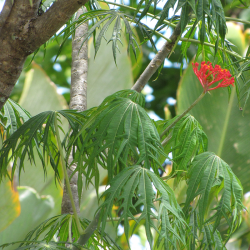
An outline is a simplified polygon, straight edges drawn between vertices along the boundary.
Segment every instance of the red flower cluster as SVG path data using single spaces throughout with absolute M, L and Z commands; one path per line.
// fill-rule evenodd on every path
M 219 65 L 215 65 L 214 69 L 212 65 L 209 61 L 207 63 L 203 61 L 201 64 L 199 71 L 198 69 L 199 63 L 192 63 L 194 72 L 198 78 L 202 85 L 205 92 L 213 90 L 222 87 L 226 87 L 230 85 L 234 86 L 234 81 L 235 81 L 230 72 L 226 69 L 222 69 Z M 219 82 L 217 86 L 216 87 L 208 88 L 212 85 L 217 82 Z

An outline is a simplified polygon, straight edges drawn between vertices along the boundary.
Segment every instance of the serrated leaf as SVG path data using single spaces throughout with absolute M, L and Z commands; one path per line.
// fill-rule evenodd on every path
M 59 173 L 57 168 L 59 161 L 60 156 L 55 140 L 54 119 L 58 119 L 58 113 L 68 119 L 70 123 L 81 123 L 79 117 L 81 117 L 83 121 L 86 117 L 80 113 L 76 111 L 69 110 L 61 111 L 46 111 L 32 117 L 28 120 L 21 126 L 6 140 L 4 142 L 0 152 L 0 161 L 1 165 L 0 172 L 0 180 L 7 176 L 12 180 L 13 180 L 15 170 L 19 167 L 19 177 L 21 171 L 24 167 L 24 161 L 27 156 L 31 163 L 35 163 L 34 149 L 38 154 L 40 160 L 41 160 L 45 176 L 46 174 L 46 159 L 50 161 L 53 169 L 55 173 L 55 177 L 59 178 Z M 13 161 L 11 172 L 11 174 L 8 173 L 8 165 L 10 161 Z
M 8 99 L 1 111 L 0 114 L 0 124 L 3 128 L 3 132 L 0 135 L 8 137 L 16 131 L 18 127 L 19 127 L 31 117 L 31 116 L 28 111 L 27 111 L 24 109 L 18 104 L 12 100 L 10 99 Z
M 125 234 L 128 240 L 130 225 L 128 220 L 128 216 L 134 219 L 136 223 L 132 231 L 143 220 L 145 220 L 145 228 L 148 240 L 152 249 L 153 238 L 152 237 L 151 228 L 154 228 L 158 233 L 158 230 L 152 219 L 157 217 L 157 208 L 155 205 L 155 201 L 160 201 L 160 207 L 158 213 L 158 219 L 162 221 L 159 231 L 160 234 L 159 241 L 164 240 L 166 242 L 171 241 L 185 244 L 185 239 L 181 234 L 186 227 L 186 224 L 181 210 L 170 187 L 165 183 L 155 174 L 151 171 L 140 166 L 132 166 L 126 168 L 111 180 L 110 187 L 104 192 L 101 198 L 105 198 L 104 203 L 99 207 L 100 215 L 102 219 L 102 230 L 104 230 L 107 218 L 112 218 L 112 209 L 113 205 L 119 206 L 118 211 L 120 215 L 120 219 L 118 223 L 124 219 Z M 141 211 L 140 216 L 134 217 L 137 207 L 141 207 Z M 153 185 L 159 191 L 160 198 L 156 200 L 156 194 L 153 189 Z M 172 219 L 168 218 L 171 214 Z
M 172 143 L 172 148 L 171 150 L 173 154 L 173 172 L 177 170 L 178 171 L 186 171 L 188 166 L 196 155 L 206 151 L 207 149 L 207 139 L 206 135 L 202 129 L 202 128 L 198 122 L 194 117 L 190 115 L 186 115 L 176 124 L 173 130 L 172 138 L 169 143 Z
M 216 230 L 222 218 L 225 218 L 229 227 L 231 232 L 239 225 L 241 216 L 240 212 L 244 207 L 242 203 L 243 191 L 240 183 L 237 178 L 233 173 L 228 164 L 221 159 L 213 153 L 210 152 L 206 152 L 196 156 L 188 172 L 189 179 L 188 182 L 187 197 L 185 206 L 183 211 L 187 212 L 191 201 L 197 197 L 197 206 L 199 214 L 199 226 L 202 227 L 206 218 L 205 214 L 209 211 L 209 195 L 212 188 L 222 189 L 221 194 L 221 198 L 219 198 L 219 205 L 213 209 L 218 211 L 207 221 L 214 221 L 213 228 L 214 232 Z M 223 180 L 219 186 L 213 186 L 213 180 L 217 177 Z M 230 216 L 233 216 L 232 220 L 229 220 Z
M 158 174 L 158 169 L 161 165 L 157 158 L 157 155 L 164 154 L 157 131 L 152 121 L 148 116 L 146 112 L 139 104 L 133 101 L 138 101 L 143 105 L 142 95 L 134 91 L 128 90 L 118 92 L 111 96 L 107 97 L 97 109 L 91 113 L 83 126 L 81 127 L 76 140 L 73 138 L 68 147 L 72 146 L 75 149 L 73 153 L 74 161 L 78 163 L 78 168 L 83 168 L 82 172 L 86 174 L 87 184 L 97 173 L 97 163 L 108 169 L 109 181 L 124 168 L 130 165 L 138 164 L 142 163 L 148 169 L 152 168 L 154 172 Z M 124 98 L 125 94 L 128 98 Z M 82 160 L 85 162 L 83 166 Z

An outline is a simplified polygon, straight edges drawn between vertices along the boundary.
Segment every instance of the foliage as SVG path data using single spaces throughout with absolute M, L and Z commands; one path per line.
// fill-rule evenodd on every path
M 125 234 L 128 239 L 129 237 L 129 223 L 128 218 L 131 217 L 136 221 L 136 225 L 140 223 L 141 220 L 145 220 L 145 227 L 147 238 L 152 248 L 153 240 L 151 231 L 151 227 L 158 231 L 154 223 L 153 219 L 157 219 L 161 222 L 159 233 L 158 245 L 163 239 L 165 248 L 167 249 L 169 245 L 168 240 L 172 243 L 173 247 L 176 248 L 178 242 L 185 244 L 184 234 L 186 226 L 187 226 L 183 217 L 183 213 L 176 200 L 173 192 L 170 187 L 151 171 L 140 166 L 132 166 L 126 168 L 113 179 L 110 184 L 110 188 L 103 193 L 102 197 L 105 197 L 105 202 L 100 206 L 101 216 L 103 219 L 102 229 L 104 230 L 107 218 L 108 216 L 112 218 L 112 208 L 113 204 L 119 206 L 118 213 L 121 213 L 119 220 L 120 223 L 124 219 Z M 135 218 L 133 214 L 133 210 L 136 211 L 136 206 L 142 206 L 142 211 L 139 217 Z M 153 185 L 157 189 L 159 197 L 156 200 L 156 195 L 153 189 Z M 156 201 L 160 202 L 159 210 L 157 212 L 155 203 Z M 132 203 L 133 198 L 135 198 L 136 202 Z M 157 218 L 156 214 L 158 214 L 158 218 Z
M 176 249 L 185 243 L 185 235 L 189 230 L 185 220 L 190 217 L 190 203 L 194 202 L 193 210 L 198 206 L 197 215 L 198 226 L 196 230 L 206 230 L 208 222 L 212 223 L 214 232 L 223 218 L 228 221 L 228 233 L 233 232 L 240 222 L 240 212 L 243 207 L 241 202 L 242 196 L 242 190 L 239 182 L 226 163 L 210 152 L 201 153 L 206 149 L 206 137 L 199 124 L 190 116 L 183 117 L 176 125 L 173 130 L 172 152 L 177 152 L 174 161 L 178 168 L 173 168 L 173 174 L 189 170 L 184 175 L 188 182 L 187 196 L 186 203 L 183 209 L 185 217 L 175 198 L 173 190 L 159 176 L 158 169 L 161 165 L 158 160 L 159 151 L 164 153 L 159 140 L 159 135 L 154 124 L 140 105 L 144 104 L 144 96 L 134 91 L 124 90 L 106 98 L 100 106 L 84 112 L 79 112 L 68 110 L 54 112 L 50 111 L 44 112 L 31 118 L 25 123 L 4 142 L 0 157 L 1 165 L 7 167 L 11 158 L 14 162 L 10 178 L 13 179 L 18 160 L 20 158 L 20 170 L 23 166 L 23 160 L 28 153 L 30 161 L 34 161 L 33 147 L 40 153 L 40 160 L 44 163 L 45 154 L 50 155 L 50 161 L 57 178 L 58 174 L 57 166 L 60 154 L 53 139 L 56 134 L 54 122 L 59 119 L 59 114 L 66 118 L 71 126 L 72 131 L 67 149 L 75 148 L 73 156 L 78 165 L 76 170 L 79 174 L 78 191 L 80 196 L 82 191 L 81 175 L 86 176 L 86 182 L 95 185 L 98 193 L 99 178 L 98 173 L 98 163 L 109 171 L 109 187 L 99 199 L 104 201 L 99 208 L 102 221 L 102 234 L 108 217 L 113 218 L 113 205 L 118 207 L 117 214 L 120 214 L 119 222 L 124 221 L 125 233 L 129 239 L 129 217 L 135 219 L 136 225 L 145 219 L 145 227 L 148 241 L 153 248 L 152 228 L 159 232 L 158 245 L 163 241 L 164 246 L 170 249 Z M 211 217 L 204 219 L 210 209 L 211 197 L 221 192 L 223 187 L 223 192 L 215 214 Z M 7 174 L 7 168 L 1 167 L 1 177 Z M 157 229 L 152 219 L 157 219 L 160 223 Z M 138 218 L 133 217 L 139 209 L 141 213 Z M 214 244 L 219 238 L 214 238 L 208 245 Z M 55 232 L 50 230 L 50 241 Z M 46 174 L 46 164 L 42 165 Z M 233 214 L 232 222 L 229 216 Z M 56 223 L 57 227 L 63 225 Z M 157 203 L 159 208 L 155 208 Z M 158 192 L 154 191 L 153 186 Z
M 66 249 L 67 244 L 72 245 L 73 249 L 77 249 L 83 237 L 88 239 L 84 247 L 91 249 L 120 249 L 106 231 L 107 221 L 118 221 L 117 225 L 123 225 L 127 241 L 140 225 L 144 225 L 147 239 L 151 249 L 223 249 L 234 231 L 239 227 L 241 220 L 243 189 L 240 182 L 227 163 L 214 153 L 207 151 L 208 139 L 199 122 L 189 114 L 184 114 L 160 123 L 153 123 L 145 109 L 145 100 L 143 95 L 131 90 L 123 90 L 106 97 L 100 105 L 82 112 L 70 110 L 46 111 L 32 117 L 23 109 L 12 101 L 7 102 L 0 114 L 3 145 L 0 151 L 0 181 L 7 177 L 13 182 L 16 174 L 21 178 L 21 172 L 25 167 L 25 159 L 36 165 L 35 152 L 39 155 L 45 178 L 47 169 L 51 165 L 55 174 L 55 179 L 60 180 L 59 161 L 69 168 L 68 160 L 71 153 L 73 157 L 71 164 L 78 165 L 72 174 L 78 173 L 77 191 L 81 201 L 83 189 L 94 185 L 99 203 L 94 220 L 82 219 L 78 226 L 78 214 L 57 216 L 44 221 L 27 235 L 24 241 L 11 243 L 0 246 L 3 248 L 12 244 L 21 244 L 17 249 Z M 136 7 L 120 4 L 121 10 L 102 9 L 97 1 L 89 1 L 88 11 L 76 20 L 72 18 L 61 32 L 55 35 L 56 40 L 62 42 L 57 57 L 62 51 L 63 46 L 74 33 L 76 28 L 84 22 L 90 22 L 90 27 L 83 41 L 92 35 L 96 55 L 103 39 L 112 43 L 112 53 L 116 64 L 122 34 L 128 39 L 128 51 L 132 51 L 136 59 L 139 46 L 134 28 L 141 32 L 142 43 L 150 41 L 154 50 L 153 35 L 164 36 L 160 33 L 166 28 L 180 29 L 181 33 L 173 46 L 172 52 L 176 47 L 178 42 L 182 40 L 180 58 L 188 58 L 188 51 L 191 42 L 198 44 L 195 60 L 211 61 L 229 69 L 236 79 L 236 93 L 239 104 L 243 98 L 243 108 L 249 96 L 249 87 L 245 72 L 249 69 L 248 58 L 233 51 L 231 43 L 225 38 L 226 30 L 226 20 L 222 4 L 219 0 L 178 1 L 168 0 L 160 12 L 157 8 L 158 1 L 140 0 Z M 175 188 L 184 182 L 186 187 L 185 202 L 179 204 L 170 183 L 171 178 L 175 180 Z M 172 166 L 170 175 L 162 177 L 159 170 L 164 171 L 162 164 L 172 154 Z M 61 140 L 57 128 L 63 116 L 71 127 L 67 133 L 59 126 L 65 137 Z M 100 169 L 104 169 L 108 175 L 105 185 L 105 190 L 99 197 L 100 187 Z M 157 20 L 152 30 L 141 22 L 147 15 Z M 96 220 L 97 229 L 88 237 L 88 230 Z M 107 39 L 107 29 L 112 26 L 112 35 Z M 176 6 L 174 15 L 170 16 L 168 11 Z M 226 229 L 221 233 L 220 226 L 223 222 Z M 67 184 L 68 176 L 64 168 L 64 176 Z M 41 7 L 47 9 L 50 5 Z M 176 14 L 181 10 L 181 16 Z M 198 32 L 198 39 L 194 39 Z M 173 42 L 165 37 L 168 42 Z
M 141 106 L 145 102 L 143 96 L 135 91 L 126 90 L 118 92 L 111 96 L 107 97 L 99 107 L 88 112 L 86 122 L 79 130 L 78 134 L 73 136 L 73 141 L 69 143 L 67 149 L 68 153 L 70 148 L 74 148 L 73 154 L 74 162 L 78 162 L 76 170 L 80 173 L 84 173 L 87 186 L 94 176 L 95 180 L 96 190 L 98 190 L 98 164 L 108 170 L 109 181 L 122 170 L 129 165 L 141 164 L 148 169 L 152 168 L 155 173 L 158 173 L 158 169 L 161 165 L 157 158 L 157 154 L 164 154 L 159 138 L 159 136 L 151 120 L 145 111 Z
M 0 120 L 1 132 L 2 138 L 8 137 L 14 133 L 22 124 L 22 123 L 27 121 L 31 116 L 27 111 L 23 109 L 20 105 L 9 99 L 4 106 L 0 113 Z
M 55 176 L 59 179 L 58 165 L 60 157 L 60 154 L 57 147 L 54 136 L 55 136 L 54 120 L 57 119 L 57 113 L 61 114 L 68 120 L 70 125 L 73 127 L 75 126 L 74 122 L 78 123 L 82 121 L 79 120 L 79 114 L 77 114 L 76 111 L 71 111 L 66 110 L 62 111 L 55 112 L 51 111 L 46 111 L 39 114 L 31 118 L 25 123 L 17 130 L 5 141 L 3 146 L 1 150 L 1 172 L 1 179 L 6 176 L 9 176 L 12 181 L 13 179 L 15 171 L 18 165 L 19 174 L 24 166 L 24 161 L 26 156 L 28 156 L 31 163 L 35 163 L 35 158 L 33 147 L 38 154 L 46 175 L 46 166 L 49 160 L 55 172 Z M 13 159 L 11 175 L 9 175 L 8 170 L 8 165 Z M 76 115 L 72 116 L 73 113 L 76 113 Z M 8 156 L 10 152 L 12 155 Z M 21 161 L 17 161 L 18 158 Z

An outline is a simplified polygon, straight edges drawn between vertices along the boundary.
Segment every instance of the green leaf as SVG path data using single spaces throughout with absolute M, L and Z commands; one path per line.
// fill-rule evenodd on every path
M 189 176 L 186 202 L 184 210 L 187 213 L 191 202 L 196 198 L 199 216 L 199 222 L 200 228 L 202 228 L 208 212 L 210 208 L 209 197 L 213 187 L 217 189 L 221 196 L 218 199 L 218 206 L 212 209 L 218 211 L 207 221 L 214 221 L 213 226 L 214 232 L 218 227 L 223 217 L 226 220 L 231 232 L 240 224 L 241 212 L 244 207 L 242 203 L 243 191 L 239 181 L 230 168 L 225 162 L 213 153 L 209 152 L 205 152 L 195 157 L 188 172 L 188 178 Z M 218 179 L 222 180 L 216 183 L 214 182 Z M 232 221 L 230 219 L 232 215 Z
M 51 110 L 56 110 L 67 109 L 68 107 L 67 103 L 63 96 L 59 95 L 57 92 L 57 88 L 55 84 L 51 81 L 43 69 L 38 65 L 32 62 L 32 68 L 25 75 L 25 81 L 23 91 L 19 101 L 20 106 L 28 111 L 29 111 L 32 116 L 36 115 L 44 111 Z M 64 129 L 67 129 L 67 124 L 66 126 Z
M 108 170 L 109 181 L 124 168 L 130 165 L 138 164 L 142 163 L 148 169 L 152 168 L 154 172 L 158 174 L 158 169 L 161 165 L 157 158 L 157 155 L 164 154 L 156 128 L 144 109 L 135 101 L 143 102 L 140 94 L 135 91 L 128 90 L 119 92 L 111 96 L 107 97 L 99 107 L 91 113 L 77 135 L 77 141 L 74 136 L 69 144 L 68 148 L 73 146 L 74 150 L 73 156 L 78 168 L 83 168 L 82 171 L 87 178 L 87 184 L 95 176 L 97 176 L 97 163 L 101 165 Z M 129 96 L 127 98 L 121 97 L 125 94 Z M 84 166 L 81 161 L 85 162 Z
M 166 245 L 168 241 L 177 243 L 176 242 L 185 244 L 185 239 L 183 233 L 186 227 L 187 226 L 183 217 L 182 211 L 176 200 L 172 189 L 155 174 L 151 171 L 140 166 L 132 166 L 126 168 L 111 180 L 110 187 L 104 192 L 102 196 L 105 200 L 103 204 L 99 207 L 100 213 L 100 218 L 102 218 L 102 230 L 104 230 L 108 216 L 111 220 L 113 216 L 112 211 L 113 204 L 119 206 L 118 212 L 120 216 L 119 222 L 118 223 L 124 220 L 124 226 L 125 234 L 128 240 L 130 226 L 128 217 L 134 219 L 136 223 L 131 231 L 133 231 L 138 224 L 143 220 L 145 220 L 145 227 L 147 238 L 152 249 L 153 237 L 150 229 L 153 228 L 160 233 L 159 244 L 163 239 Z M 152 220 L 157 218 L 157 207 L 155 203 L 157 200 L 160 204 L 158 212 L 158 218 L 161 222 L 159 231 Z M 153 188 L 153 184 L 159 193 L 160 196 L 158 200 Z M 135 218 L 135 214 L 138 208 L 140 208 L 141 214 Z
M 79 237 L 79 233 L 77 229 L 76 223 L 73 215 L 67 214 L 55 216 L 44 221 L 40 224 L 34 229 L 28 233 L 23 242 L 21 246 L 29 245 L 30 247 L 35 242 L 41 240 L 48 243 L 48 246 L 51 242 L 53 244 L 55 238 L 61 241 L 57 242 L 58 246 L 63 246 L 63 243 L 68 241 L 69 238 L 73 239 L 72 243 L 76 244 Z M 114 241 L 110 238 L 108 234 L 104 233 L 102 236 L 100 230 L 96 230 L 92 236 L 89 239 L 85 246 L 88 250 L 90 246 L 92 249 L 97 250 L 101 247 L 104 249 L 120 249 Z M 86 219 L 81 219 L 81 225 L 84 230 L 87 228 L 90 223 L 90 221 Z
M 18 104 L 12 100 L 10 99 L 9 98 L 3 107 L 0 113 L 0 126 L 2 126 L 4 130 L 3 133 L 1 133 L 4 138 L 4 136 L 8 137 L 12 134 L 17 130 L 17 128 L 21 126 L 23 122 L 26 122 L 31 116 L 28 111 L 27 111 L 24 109 Z
M 204 249 L 210 249 L 208 250 L 217 249 L 226 250 L 225 246 L 224 245 L 223 241 L 220 234 L 218 230 L 217 229 L 214 233 L 212 226 L 210 225 L 204 225 L 204 227 L 202 231 L 204 236 L 202 240 L 201 245 Z
M 69 119 L 69 123 L 74 123 L 76 122 L 81 123 L 78 117 L 86 118 L 76 111 L 70 110 L 66 110 L 64 111 L 46 111 L 34 116 L 27 121 L 6 140 L 4 142 L 2 148 L 0 152 L 0 161 L 1 165 L 0 174 L 0 181 L 3 177 L 8 176 L 12 181 L 13 179 L 15 170 L 19 167 L 19 177 L 21 171 L 24 167 L 24 161 L 26 157 L 30 157 L 29 158 L 30 163 L 35 163 L 35 151 L 38 155 L 43 167 L 44 173 L 46 175 L 47 162 L 50 161 L 52 167 L 55 173 L 55 177 L 59 179 L 59 171 L 58 167 L 60 154 L 56 143 L 55 137 L 54 120 L 58 113 L 63 116 L 67 119 Z M 13 160 L 11 174 L 8 173 L 8 165 L 11 160 Z M 61 122 L 58 116 L 57 119 Z
M 68 108 L 68 106 L 65 100 L 57 91 L 56 85 L 52 82 L 42 68 L 37 65 L 33 61 L 32 67 L 29 71 L 25 73 L 25 78 L 24 89 L 20 98 L 22 107 L 26 109 L 32 113 L 32 115 L 36 115 L 40 112 L 48 110 L 58 110 Z M 47 161 L 46 166 L 46 178 L 45 178 L 41 160 L 36 152 L 34 152 L 34 156 L 36 165 L 30 163 L 30 162 L 27 156 L 24 161 L 25 171 L 22 171 L 19 185 L 32 187 L 41 195 L 50 195 L 53 197 L 55 204 L 53 211 L 47 216 L 49 217 L 59 214 L 61 210 L 61 204 L 63 192 L 61 184 L 55 181 L 55 174 L 53 169 Z M 69 127 L 69 121 L 71 126 L 78 123 L 76 122 L 70 122 L 70 116 L 74 120 L 73 115 L 67 113 L 68 119 L 61 118 L 62 123 L 61 125 L 64 130 L 67 131 Z M 49 62 L 45 60 L 45 67 L 52 67 Z M 58 168 L 61 177 L 62 170 L 60 162 Z M 48 138 L 50 134 L 49 130 L 47 130 L 47 137 Z M 52 54 L 51 50 L 47 48 L 48 49 L 47 53 Z M 67 109 L 63 113 L 66 116 Z M 60 131 L 61 135 L 63 139 L 63 133 Z
M 157 22 L 154 29 L 156 30 L 158 27 L 162 25 L 164 20 L 167 18 L 168 18 L 169 10 L 170 8 L 174 8 L 174 6 L 176 2 L 176 0 L 170 0 L 166 2 L 161 12 L 158 14 L 160 17 Z
M 196 155 L 206 151 L 207 149 L 207 137 L 202 128 L 198 122 L 194 117 L 190 115 L 186 115 L 176 124 L 173 130 L 172 138 L 171 138 L 170 142 L 172 146 L 171 151 L 173 155 L 173 172 L 178 171 L 186 171 L 188 166 Z
M 136 54 L 134 43 L 138 45 L 136 41 L 136 38 L 133 32 L 131 32 L 132 28 L 128 29 L 127 24 L 130 26 L 131 24 L 127 22 L 132 20 L 136 23 L 140 21 L 134 19 L 133 16 L 114 10 L 99 9 L 97 10 L 92 10 L 85 13 L 80 16 L 78 20 L 73 21 L 66 26 L 57 36 L 65 34 L 65 37 L 60 49 L 58 52 L 58 56 L 62 50 L 62 46 L 66 43 L 68 37 L 74 34 L 76 28 L 80 25 L 85 22 L 91 21 L 91 26 L 88 31 L 84 36 L 84 40 L 83 38 L 82 44 L 87 40 L 89 36 L 93 35 L 94 39 L 96 39 L 96 35 L 95 34 L 98 28 L 100 29 L 99 35 L 97 37 L 97 40 L 94 40 L 95 50 L 95 55 L 96 55 L 101 43 L 102 39 L 109 40 L 107 41 L 112 41 L 112 46 L 113 56 L 116 63 L 116 53 L 119 49 L 116 42 L 121 41 L 120 37 L 120 33 L 121 27 L 120 22 L 121 18 L 123 21 L 127 18 L 126 24 L 126 28 L 125 33 L 129 34 L 128 39 L 129 39 L 128 46 L 132 47 L 134 53 Z M 114 21 L 113 31 L 111 35 L 111 38 L 107 39 L 106 36 L 106 32 Z M 140 25 L 142 30 L 146 30 L 144 26 Z
M 88 76 L 87 83 L 88 81 L 87 96 L 87 107 L 90 108 L 100 105 L 104 98 L 122 89 L 127 89 L 131 88 L 133 83 L 133 79 L 130 59 L 127 53 L 127 42 L 124 36 L 121 36 L 121 39 L 123 46 L 120 46 L 120 53 L 117 53 L 116 58 L 117 66 L 114 62 L 113 56 L 110 52 L 113 44 L 106 44 L 106 42 L 101 43 L 97 55 L 95 55 L 94 46 L 92 42 L 93 41 L 92 37 L 89 41 L 89 65 Z M 109 38 L 112 34 L 112 23 L 111 25 L 107 30 L 105 35 Z

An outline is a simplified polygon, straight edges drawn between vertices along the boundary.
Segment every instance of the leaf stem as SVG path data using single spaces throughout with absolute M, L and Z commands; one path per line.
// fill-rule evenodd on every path
M 189 108 L 183 112 L 180 116 L 176 117 L 178 118 L 174 120 L 174 122 L 165 129 L 160 136 L 161 139 L 171 128 L 175 126 L 177 122 L 189 112 L 199 101 L 203 98 L 206 93 L 204 90 L 201 95 L 195 100 L 193 104 L 191 104 Z M 168 138 L 167 136 L 166 140 Z M 163 140 L 162 144 L 164 142 Z
M 77 227 L 78 230 L 80 235 L 81 235 L 85 232 L 84 231 L 81 226 L 79 218 L 77 212 L 75 204 L 73 198 L 72 192 L 70 186 L 69 178 L 68 176 L 66 167 L 64 159 L 63 154 L 62 144 L 61 144 L 59 132 L 57 120 L 57 112 L 54 113 L 56 114 L 54 120 L 54 121 L 56 136 L 58 146 L 60 154 L 60 158 L 63 170 L 65 181 L 66 186 L 67 190 L 69 196 L 73 211 Z
M 165 146 L 172 137 L 172 135 L 170 134 L 162 141 L 161 145 L 162 143 L 162 146 Z

